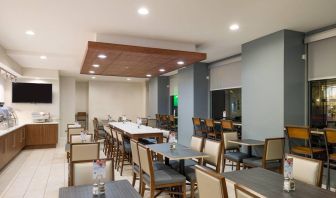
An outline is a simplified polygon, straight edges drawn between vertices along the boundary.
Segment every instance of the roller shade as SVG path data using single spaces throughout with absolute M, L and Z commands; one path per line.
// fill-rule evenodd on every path
M 210 68 L 210 90 L 213 91 L 213 90 L 226 89 L 241 87 L 241 61 L 237 61 L 229 63 L 220 65 L 211 65 Z
M 314 80 L 325 79 L 336 78 L 336 37 L 331 37 L 333 38 L 330 38 L 314 42 L 308 44 L 308 72 L 309 80 Z

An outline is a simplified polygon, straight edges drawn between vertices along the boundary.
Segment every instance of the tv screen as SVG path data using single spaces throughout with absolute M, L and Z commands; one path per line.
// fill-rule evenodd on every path
M 12 85 L 12 102 L 15 103 L 52 103 L 52 84 L 47 84 L 27 83 L 19 83 L 13 82 Z

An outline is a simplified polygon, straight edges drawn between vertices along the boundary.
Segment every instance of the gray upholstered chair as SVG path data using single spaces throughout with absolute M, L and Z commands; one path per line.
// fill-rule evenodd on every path
M 176 194 L 180 195 L 184 198 L 186 197 L 186 178 L 174 170 L 170 168 L 157 170 L 154 170 L 152 154 L 148 148 L 143 145 L 138 144 L 139 157 L 141 166 L 141 194 L 143 198 L 145 190 L 146 184 L 149 188 L 150 192 L 150 198 L 154 198 L 156 190 L 160 193 L 165 192 L 169 189 L 173 189 L 174 186 L 176 190 L 177 189 L 181 188 L 182 192 L 172 191 L 168 191 L 171 194 Z
M 222 198 L 226 198 L 228 197 L 225 179 L 222 175 L 210 169 L 203 166 L 196 165 L 195 168 L 196 175 L 198 188 L 199 196 L 200 197 Z

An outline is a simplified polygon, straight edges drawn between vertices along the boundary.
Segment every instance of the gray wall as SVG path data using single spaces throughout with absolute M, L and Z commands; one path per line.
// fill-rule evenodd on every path
M 271 34 L 242 45 L 242 108 L 243 138 L 250 138 L 262 140 L 269 137 L 276 137 L 283 136 L 283 128 L 286 123 L 291 122 L 291 124 L 301 124 L 304 119 L 304 97 L 305 82 L 304 78 L 305 72 L 304 65 L 300 59 L 303 51 L 302 33 L 284 30 Z
M 158 110 L 158 81 L 156 76 L 155 78 L 151 78 L 148 82 L 148 97 L 147 114 L 148 116 L 153 117 L 155 118 L 155 114 L 157 114 Z
M 178 80 L 179 84 L 178 89 L 179 96 L 178 117 L 178 142 L 181 144 L 185 145 L 189 145 L 190 143 L 190 139 L 193 133 L 192 116 L 193 118 L 194 112 L 194 69 L 192 66 L 181 70 L 180 69 L 177 75 Z
M 169 77 L 167 76 L 161 76 L 159 77 L 158 78 L 158 113 L 161 114 L 169 114 Z
M 198 63 L 194 65 L 194 116 L 197 117 L 205 118 L 209 117 L 208 114 L 208 103 L 209 85 L 209 81 L 207 78 L 209 75 L 208 64 L 204 63 Z

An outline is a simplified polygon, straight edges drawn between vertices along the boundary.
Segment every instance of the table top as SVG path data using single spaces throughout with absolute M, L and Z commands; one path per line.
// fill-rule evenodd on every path
M 203 158 L 208 157 L 208 155 L 204 153 L 192 150 L 191 148 L 184 146 L 180 144 L 176 144 L 176 149 L 174 150 L 170 150 L 170 144 L 172 143 L 164 143 L 160 144 L 156 144 L 148 145 L 146 146 L 153 151 L 166 157 L 170 159 L 171 160 L 179 160 L 197 158 Z
M 236 139 L 238 140 L 229 140 L 228 142 L 242 145 L 249 146 L 261 146 L 265 144 L 265 142 L 264 141 L 249 139 L 240 139 L 242 140 Z
M 139 129 L 138 125 L 136 123 L 128 122 L 122 123 L 124 122 L 110 122 L 109 124 L 112 126 L 117 128 L 127 133 L 132 134 L 144 134 L 159 133 L 163 133 L 164 135 L 168 135 L 169 133 L 170 132 L 166 130 L 162 130 L 158 128 L 155 128 L 148 126 L 141 125 Z
M 293 197 L 297 198 L 318 197 L 328 198 L 331 197 L 336 197 L 336 193 L 311 185 L 299 181 L 295 181 L 296 190 L 289 193 L 284 191 L 283 190 L 283 184 L 284 180 L 282 175 L 262 168 L 253 168 L 249 169 L 231 172 L 226 172 L 222 174 L 226 179 L 230 181 L 241 185 L 250 189 L 258 194 L 262 197 L 271 197 L 282 198 L 280 197 L 289 198 Z
M 105 183 L 105 197 L 110 198 L 142 198 L 139 194 L 131 185 L 127 180 L 118 180 L 120 181 L 109 182 Z M 92 185 L 81 185 L 83 186 L 64 187 L 59 189 L 59 198 L 91 198 L 93 197 L 92 192 Z

